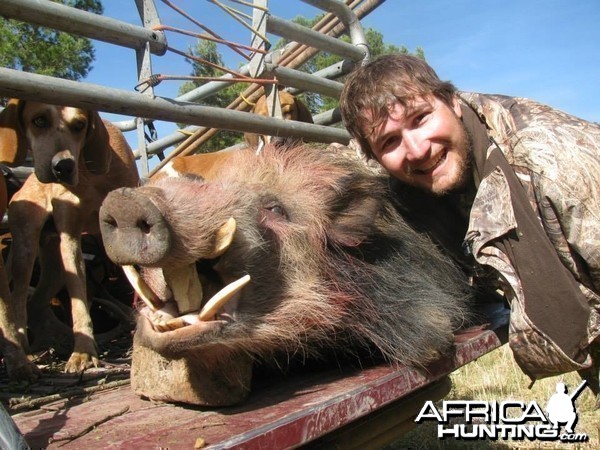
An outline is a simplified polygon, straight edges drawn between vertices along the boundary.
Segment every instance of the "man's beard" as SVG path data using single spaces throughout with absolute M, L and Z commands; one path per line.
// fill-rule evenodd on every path
M 469 188 L 469 182 L 472 178 L 472 173 L 471 168 L 473 161 L 473 148 L 472 137 L 461 120 L 462 137 L 455 145 L 454 151 L 462 157 L 459 160 L 456 169 L 457 176 L 451 185 L 440 189 L 436 189 L 432 190 L 432 193 L 437 196 L 451 195 L 464 193 Z

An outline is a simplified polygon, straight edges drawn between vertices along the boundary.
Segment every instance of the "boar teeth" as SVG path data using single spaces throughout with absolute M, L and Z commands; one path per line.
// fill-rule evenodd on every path
M 226 303 L 251 280 L 248 274 L 231 283 L 223 288 L 208 301 L 199 313 L 198 318 L 202 321 L 211 321 L 221 307 Z
M 203 297 L 203 290 L 194 265 L 189 265 L 184 267 L 170 268 L 163 268 L 162 270 L 166 281 L 172 292 L 180 314 L 188 313 L 192 311 L 196 311 L 200 309 Z
M 192 325 L 199 322 L 198 316 L 194 314 L 189 314 L 182 316 L 168 320 L 164 326 L 160 331 L 170 331 L 178 329 L 188 325 Z
M 157 311 L 162 305 L 160 300 L 141 277 L 134 266 L 127 265 L 122 267 L 124 272 L 129 282 L 142 301 L 153 311 Z

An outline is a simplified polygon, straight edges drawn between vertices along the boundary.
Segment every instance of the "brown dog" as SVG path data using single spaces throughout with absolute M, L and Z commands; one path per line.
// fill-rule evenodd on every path
M 98 211 L 103 199 L 111 190 L 124 186 L 137 186 L 139 179 L 133 153 L 119 130 L 108 122 L 102 121 L 96 112 L 75 108 L 12 100 L 0 116 L 0 148 L 3 161 L 10 165 L 22 165 L 29 149 L 33 158 L 35 173 L 28 177 L 23 186 L 13 197 L 8 207 L 9 225 L 13 238 L 11 252 L 13 289 L 9 315 L 14 318 L 0 323 L 4 327 L 13 326 L 18 334 L 23 354 L 29 350 L 26 330 L 28 324 L 33 333 L 36 347 L 44 346 L 57 337 L 56 329 L 51 326 L 57 322 L 50 310 L 50 300 L 62 287 L 66 287 L 70 297 L 74 340 L 73 351 L 66 365 L 66 372 L 77 372 L 98 363 L 87 299 L 85 269 L 81 245 L 81 234 L 86 233 L 99 236 Z M 20 353 L 7 361 L 14 376 L 32 378 L 33 372 Z M 39 282 L 30 300 L 28 321 L 27 297 L 36 258 L 39 253 L 40 275 Z M 15 331 L 4 331 L 5 338 Z
M 295 96 L 284 90 L 278 90 L 281 108 L 282 118 L 286 120 L 291 120 L 309 123 L 313 123 L 312 115 L 307 107 L 298 99 Z M 261 138 L 265 144 L 269 143 L 270 137 L 265 135 L 258 135 L 250 133 L 244 133 L 245 142 L 251 147 L 258 147 Z M 252 110 L 253 113 L 265 116 L 270 116 L 267 103 L 267 98 L 264 94 L 256 102 Z M 284 139 L 284 143 L 291 145 L 291 141 L 289 142 Z

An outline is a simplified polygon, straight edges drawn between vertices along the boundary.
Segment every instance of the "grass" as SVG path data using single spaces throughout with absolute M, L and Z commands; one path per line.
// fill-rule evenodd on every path
M 515 363 L 508 345 L 504 346 L 461 368 L 451 375 L 453 387 L 447 399 L 498 401 L 510 400 L 521 401 L 527 404 L 534 399 L 543 410 L 550 397 L 556 390 L 556 382 L 563 381 L 572 392 L 581 382 L 580 377 L 575 373 L 539 380 L 529 389 L 530 380 Z M 586 433 L 590 439 L 584 443 L 563 443 L 559 441 L 527 441 L 500 440 L 467 441 L 447 438 L 442 441 L 437 438 L 437 424 L 432 421 L 420 424 L 388 448 L 388 450 L 409 449 L 479 449 L 483 448 L 496 449 L 535 449 L 562 448 L 588 450 L 600 448 L 600 410 L 595 410 L 595 398 L 587 387 L 577 398 L 575 404 L 579 419 L 574 431 L 578 433 Z

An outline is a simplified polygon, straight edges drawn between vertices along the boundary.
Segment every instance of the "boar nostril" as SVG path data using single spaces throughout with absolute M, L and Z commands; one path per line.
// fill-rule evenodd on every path
M 104 223 L 113 228 L 117 228 L 118 226 L 117 222 L 113 216 L 108 216 L 103 219 Z
M 137 228 L 141 230 L 143 233 L 148 234 L 149 234 L 151 230 L 151 226 L 147 221 L 143 220 L 139 220 L 136 224 Z

